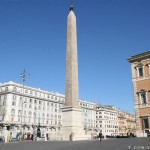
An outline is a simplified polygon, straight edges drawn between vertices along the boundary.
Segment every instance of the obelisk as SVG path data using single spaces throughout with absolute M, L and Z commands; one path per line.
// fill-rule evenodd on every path
M 78 108 L 79 104 L 78 99 L 79 99 L 78 88 L 78 65 L 77 48 L 77 40 L 76 23 L 76 17 L 73 11 L 73 6 L 70 7 L 70 12 L 68 16 L 67 25 L 67 41 L 66 58 L 66 89 L 65 102 L 65 106 L 77 106 Z
M 78 77 L 78 66 L 77 47 L 77 40 L 76 21 L 76 17 L 74 13 L 74 8 L 75 7 L 71 6 L 67 21 L 67 39 L 66 58 L 66 86 L 65 101 L 65 105 L 62 109 L 62 125 L 61 130 L 62 136 L 62 140 L 73 140 L 71 141 L 89 139 L 90 137 L 85 135 L 85 133 L 83 127 L 82 120 L 81 115 L 82 117 L 82 111 L 79 105 Z

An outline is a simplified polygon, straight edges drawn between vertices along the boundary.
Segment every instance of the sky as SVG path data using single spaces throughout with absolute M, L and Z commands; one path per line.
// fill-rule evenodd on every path
M 73 0 L 74 12 L 76 16 L 77 22 L 78 54 L 79 80 L 79 98 L 85 100 L 98 103 L 104 105 L 113 105 L 122 110 L 132 113 L 134 112 L 134 101 L 130 63 L 126 60 L 131 56 L 145 52 L 150 50 L 150 8 L 150 0 Z M 25 69 L 31 76 L 25 83 L 25 85 L 44 90 L 57 92 L 65 95 L 65 82 L 66 60 L 66 49 L 67 17 L 69 13 L 70 1 L 68 0 L 0 0 L 0 83 L 11 81 L 21 83 L 20 73 Z

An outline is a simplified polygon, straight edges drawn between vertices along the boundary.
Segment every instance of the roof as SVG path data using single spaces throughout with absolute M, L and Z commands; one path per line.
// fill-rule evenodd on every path
M 129 62 L 131 63 L 143 60 L 149 58 L 150 58 L 150 51 L 149 51 L 147 52 L 146 52 L 132 56 L 129 58 L 128 59 Z

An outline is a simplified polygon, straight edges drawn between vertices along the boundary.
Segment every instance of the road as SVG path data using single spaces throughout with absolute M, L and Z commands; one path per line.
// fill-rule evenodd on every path
M 73 141 L 75 142 L 67 141 L 26 141 L 22 142 L 4 143 L 0 143 L 0 150 L 144 150 L 150 150 L 150 138 L 125 138 L 123 139 L 110 139 L 104 140 L 101 142 L 97 140 L 91 141 Z

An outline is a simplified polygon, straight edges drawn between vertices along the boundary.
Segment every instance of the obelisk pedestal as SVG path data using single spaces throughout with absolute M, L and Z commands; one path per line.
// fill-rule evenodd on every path
M 85 135 L 85 132 L 83 128 L 82 120 L 81 115 L 82 117 L 82 110 L 79 105 L 78 83 L 78 66 L 77 47 L 77 42 L 76 23 L 76 19 L 75 15 L 73 11 L 73 6 L 70 7 L 70 12 L 68 16 L 67 25 L 67 41 L 66 60 L 66 86 L 65 101 L 65 105 L 63 109 L 62 107 L 62 126 L 61 128 L 62 140 L 71 140 L 73 141 L 78 140 L 82 140 L 89 139 L 92 137 L 89 135 Z

